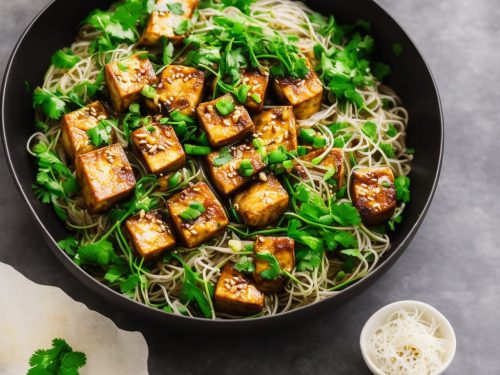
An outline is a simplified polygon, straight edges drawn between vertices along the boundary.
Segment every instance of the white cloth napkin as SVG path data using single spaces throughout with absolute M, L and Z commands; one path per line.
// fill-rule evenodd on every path
M 29 367 L 28 361 L 34 350 L 50 348 L 53 338 L 64 338 L 75 351 L 85 352 L 88 363 L 80 370 L 80 374 L 132 375 L 147 375 L 148 346 L 141 332 L 130 332 L 119 329 L 111 320 L 96 312 L 89 309 L 83 304 L 75 301 L 59 288 L 39 285 L 29 280 L 10 266 L 0 263 L 0 375 L 25 375 Z

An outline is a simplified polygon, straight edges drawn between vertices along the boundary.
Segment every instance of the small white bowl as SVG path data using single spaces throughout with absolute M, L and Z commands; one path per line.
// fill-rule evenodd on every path
M 410 311 L 416 308 L 420 311 L 425 310 L 424 319 L 432 316 L 439 325 L 439 333 L 442 338 L 447 340 L 446 357 L 444 358 L 442 367 L 432 375 L 438 375 L 443 373 L 450 365 L 454 357 L 456 350 L 456 337 L 453 329 L 449 321 L 436 309 L 430 305 L 422 302 L 409 300 L 403 300 L 387 305 L 374 313 L 365 324 L 360 335 L 360 344 L 362 355 L 366 364 L 373 374 L 378 375 L 386 375 L 377 367 L 375 359 L 368 348 L 369 341 L 375 330 L 382 325 L 386 323 L 388 316 L 401 309 Z

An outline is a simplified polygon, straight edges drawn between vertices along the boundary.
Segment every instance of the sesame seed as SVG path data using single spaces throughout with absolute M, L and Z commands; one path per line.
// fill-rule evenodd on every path
M 268 180 L 267 175 L 266 176 L 265 172 L 260 172 L 259 175 L 258 174 L 260 180 L 264 182 Z
M 259 242 L 264 242 L 264 240 L 265 242 L 264 237 L 261 236 L 257 239 L 259 239 Z
M 232 117 L 232 121 L 234 122 L 238 122 L 239 118 L 240 120 L 241 115 L 241 111 L 237 110 L 236 109 L 233 113 Z
M 191 232 L 190 233 L 194 235 L 197 235 L 199 233 L 195 230 L 193 229 L 189 231 Z

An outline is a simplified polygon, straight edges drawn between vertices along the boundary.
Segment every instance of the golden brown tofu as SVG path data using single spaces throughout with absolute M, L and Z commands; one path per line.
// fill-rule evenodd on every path
M 77 155 L 94 150 L 97 148 L 91 143 L 87 134 L 88 130 L 98 125 L 99 121 L 109 118 L 108 117 L 107 111 L 100 101 L 96 101 L 80 109 L 64 115 L 61 121 L 61 137 L 64 148 L 69 158 L 73 161 Z
M 234 206 L 239 215 L 247 225 L 255 227 L 263 227 L 268 225 L 275 221 L 287 210 L 289 201 L 288 193 L 274 175 L 268 173 L 266 181 L 259 181 L 255 182 L 247 189 L 236 195 L 234 199 Z
M 321 82 L 317 76 L 309 60 L 307 60 L 307 65 L 309 68 L 309 72 L 304 79 L 299 79 L 290 77 L 276 78 L 274 80 L 274 88 L 277 95 L 282 101 L 290 104 L 293 106 L 295 117 L 298 119 L 304 119 L 308 118 L 321 109 L 323 91 L 323 87 Z
M 147 46 L 153 46 L 157 44 L 162 37 L 164 37 L 175 44 L 180 42 L 184 39 L 186 35 L 182 33 L 180 34 L 176 33 L 176 29 L 181 23 L 190 19 L 198 6 L 199 0 L 157 0 L 155 7 L 149 18 L 140 40 L 140 43 Z M 182 7 L 179 12 L 178 10 L 174 8 L 179 6 L 175 4 L 181 4 Z
M 253 315 L 262 311 L 264 304 L 264 295 L 247 276 L 237 271 L 234 267 L 234 263 L 226 263 L 223 268 L 215 289 L 214 298 L 214 304 L 217 311 L 235 315 Z
M 146 101 L 149 107 L 154 110 L 161 110 L 165 109 L 168 113 L 176 110 L 185 115 L 190 116 L 194 116 L 196 106 L 201 102 L 203 91 L 205 73 L 195 68 L 177 65 L 169 65 L 163 71 L 156 89 L 158 97 L 154 100 L 149 99 Z
M 208 140 L 213 147 L 219 147 L 241 139 L 252 133 L 254 129 L 254 125 L 246 109 L 240 105 L 236 105 L 234 100 L 230 93 L 209 102 L 201 103 L 196 109 L 200 123 L 207 134 Z M 234 104 L 234 110 L 223 116 L 216 107 L 218 102 Z
M 159 210 L 155 210 L 144 213 L 144 212 L 128 218 L 125 222 L 125 226 L 127 233 L 131 240 L 134 248 L 139 255 L 146 259 L 154 258 L 175 245 L 175 238 L 169 226 L 163 219 Z
M 210 153 L 206 158 L 208 170 L 212 181 L 221 193 L 228 195 L 240 188 L 245 184 L 250 181 L 253 177 L 266 168 L 266 164 L 263 163 L 261 155 L 257 151 L 251 144 L 245 142 L 236 146 L 232 146 L 223 150 Z M 253 171 L 250 175 L 246 176 L 240 170 L 242 160 L 247 160 L 252 164 Z
M 336 188 L 338 189 L 343 186 L 344 171 L 343 160 L 344 158 L 342 149 L 338 148 L 332 148 L 319 164 L 315 165 L 312 164 L 313 159 L 317 158 L 324 153 L 325 149 L 314 150 L 299 158 L 300 160 L 305 162 L 305 165 L 308 169 L 325 173 L 332 168 L 336 171 L 332 177 L 332 179 L 336 181 Z M 307 175 L 300 163 L 296 159 L 294 163 L 298 176 L 304 179 L 307 179 Z
M 296 150 L 298 145 L 297 140 L 297 134 L 295 117 L 291 106 L 280 106 L 265 110 L 254 117 L 255 131 L 259 139 L 263 141 L 267 152 L 275 150 L 280 146 L 284 146 L 289 151 Z
M 128 195 L 134 189 L 136 181 L 131 167 L 123 149 L 119 144 L 113 144 L 78 156 L 75 163 L 77 176 L 85 204 L 90 213 L 95 213 L 107 210 L 112 204 Z
M 295 263 L 295 245 L 294 240 L 288 237 L 270 237 L 258 236 L 254 245 L 254 253 L 257 254 L 268 253 L 274 255 L 278 261 L 281 269 L 286 272 L 290 272 L 293 270 Z M 253 276 L 259 290 L 266 293 L 277 293 L 283 289 L 285 278 L 281 276 L 273 280 L 267 279 L 261 276 L 261 273 L 269 268 L 269 263 L 256 257 L 255 262 L 255 269 Z
M 393 216 L 396 206 L 396 192 L 394 184 L 394 176 L 391 169 L 387 167 L 373 167 L 357 169 L 352 172 L 351 183 L 351 197 L 354 205 L 359 212 L 361 216 L 363 223 L 367 225 L 378 225 L 386 222 Z
M 156 83 L 156 77 L 155 72 L 151 63 L 147 58 L 143 59 L 135 55 L 125 59 L 106 64 L 105 69 L 105 79 L 110 95 L 111 100 L 116 111 L 122 112 L 128 109 L 130 105 L 136 101 L 145 85 L 150 85 Z
M 134 131 L 131 136 L 134 145 L 141 154 L 150 172 L 157 174 L 178 169 L 184 165 L 186 158 L 185 153 L 172 127 L 155 124 L 147 127 L 142 127 Z
M 266 97 L 266 93 L 269 80 L 269 76 L 260 74 L 257 70 L 245 70 L 241 72 L 241 79 L 242 83 L 248 85 L 250 88 L 245 104 L 244 104 L 248 111 L 255 113 L 262 111 L 263 107 Z
M 190 248 L 195 247 L 209 240 L 225 230 L 229 222 L 224 209 L 206 183 L 200 182 L 187 188 L 171 197 L 167 202 L 167 206 L 174 225 L 180 238 L 186 246 Z M 195 203 L 202 203 L 204 211 L 199 216 L 193 219 L 185 219 L 181 216 Z

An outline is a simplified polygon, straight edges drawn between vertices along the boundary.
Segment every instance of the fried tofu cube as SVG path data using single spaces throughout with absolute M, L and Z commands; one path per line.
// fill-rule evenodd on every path
M 236 105 L 234 100 L 230 93 L 209 102 L 201 103 L 196 109 L 201 126 L 205 130 L 210 144 L 214 147 L 219 147 L 241 139 L 252 133 L 254 129 L 254 125 L 246 109 L 240 105 Z M 222 115 L 217 107 L 221 103 L 227 105 L 234 106 L 234 110 Z
M 101 102 L 96 101 L 80 109 L 64 115 L 61 122 L 61 137 L 64 148 L 68 156 L 71 160 L 75 159 L 77 155 L 97 149 L 91 142 L 87 134 L 88 130 L 98 125 L 99 121 L 103 120 L 108 118 L 108 114 Z
M 351 196 L 354 205 L 359 212 L 361 216 L 363 223 L 367 225 L 378 225 L 386 222 L 393 216 L 396 206 L 396 192 L 394 182 L 394 176 L 392 170 L 387 167 L 371 167 L 357 169 L 352 172 L 351 183 Z
M 133 244 L 133 247 L 140 256 L 146 259 L 150 259 L 154 258 L 175 245 L 175 238 L 168 224 L 163 219 L 159 210 L 145 212 L 129 217 L 125 222 L 126 231 Z
M 181 113 L 188 116 L 194 116 L 196 107 L 201 101 L 203 92 L 205 73 L 202 71 L 194 68 L 178 65 L 169 65 L 163 71 L 160 77 L 160 81 L 157 86 L 157 100 L 148 99 L 146 102 L 152 110 L 165 110 L 169 113 L 177 110 Z
M 262 111 L 265 102 L 267 89 L 269 80 L 269 76 L 260 74 L 257 70 L 245 70 L 241 72 L 241 76 L 240 78 L 243 84 L 245 84 L 250 87 L 247 98 L 244 105 L 251 112 L 256 113 Z
M 134 131 L 131 136 L 132 142 L 141 155 L 151 173 L 157 174 L 174 170 L 181 168 L 185 164 L 186 156 L 182 146 L 177 137 L 174 130 L 171 126 L 165 126 L 158 124 L 154 124 L 147 127 L 142 127 Z
M 223 207 L 205 182 L 200 182 L 185 189 L 171 197 L 167 202 L 169 213 L 175 227 L 180 238 L 187 247 L 192 248 L 201 244 L 216 236 L 220 233 L 225 230 L 229 222 Z M 187 219 L 182 217 L 195 203 L 203 205 L 203 210 L 197 218 Z
M 332 148 L 327 154 L 318 164 L 315 165 L 311 162 L 316 158 L 322 155 L 325 151 L 325 149 L 314 150 L 299 158 L 308 169 L 320 172 L 325 173 L 330 169 L 334 169 L 335 172 L 332 178 L 336 183 L 336 190 L 343 186 L 344 170 L 343 162 L 344 158 L 343 150 L 339 148 Z M 300 178 L 307 179 L 307 175 L 298 159 L 295 159 L 295 168 Z
M 223 268 L 215 289 L 214 296 L 214 304 L 217 311 L 235 315 L 240 315 L 244 316 L 253 315 L 261 312 L 264 306 L 264 295 L 255 285 L 249 277 L 237 271 L 234 267 L 234 263 L 226 263 Z
M 181 1 L 175 0 L 157 0 L 155 7 L 148 20 L 140 40 L 140 43 L 147 46 L 155 46 L 163 36 L 175 44 L 180 43 L 185 37 L 185 33 L 178 34 L 176 29 L 180 24 L 189 20 L 198 6 L 199 0 L 185 0 Z M 176 4 L 181 4 L 182 6 L 180 10 L 176 8 L 180 6 Z
M 90 213 L 96 213 L 106 211 L 112 204 L 125 197 L 134 189 L 136 182 L 131 165 L 129 163 L 123 148 L 118 144 L 114 144 L 87 153 L 78 155 L 75 163 L 76 169 L 76 173 L 80 186 L 85 204 Z
M 291 272 L 295 265 L 295 245 L 294 240 L 288 237 L 270 237 L 258 236 L 254 245 L 254 254 L 272 254 L 278 261 L 281 269 L 287 272 Z M 259 290 L 265 293 L 277 293 L 283 289 L 285 278 L 281 276 L 274 280 L 266 279 L 260 275 L 261 273 L 269 268 L 269 263 L 256 257 L 255 260 L 255 270 L 253 274 L 256 284 Z
M 209 154 L 206 158 L 207 167 L 212 181 L 221 193 L 228 195 L 234 192 L 252 179 L 253 177 L 266 168 L 266 164 L 262 162 L 262 158 L 258 151 L 250 144 L 246 142 L 235 146 L 229 147 Z M 250 162 L 253 170 L 251 174 L 247 175 L 240 171 L 241 162 L 245 160 Z
M 298 119 L 305 119 L 310 117 L 321 109 L 323 91 L 323 87 L 321 82 L 317 76 L 309 60 L 306 60 L 309 71 L 305 78 L 279 77 L 274 79 L 274 84 L 273 86 L 279 99 L 293 106 L 295 117 Z
M 289 201 L 289 195 L 275 176 L 270 174 L 266 176 L 266 181 L 261 180 L 253 183 L 249 188 L 237 194 L 234 199 L 234 206 L 240 217 L 247 225 L 255 227 L 263 227 L 268 225 L 275 221 L 287 210 Z
M 156 77 L 155 72 L 151 63 L 147 58 L 140 58 L 137 54 L 125 59 L 106 64 L 105 69 L 105 79 L 110 95 L 111 100 L 116 111 L 122 112 L 128 109 L 130 105 L 136 101 L 145 85 L 150 85 L 156 83 Z
M 284 146 L 289 151 L 296 150 L 298 145 L 297 138 L 297 134 L 295 117 L 291 106 L 280 106 L 265 110 L 254 117 L 255 131 L 259 139 L 263 141 L 267 152 L 275 150 L 280 146 Z

